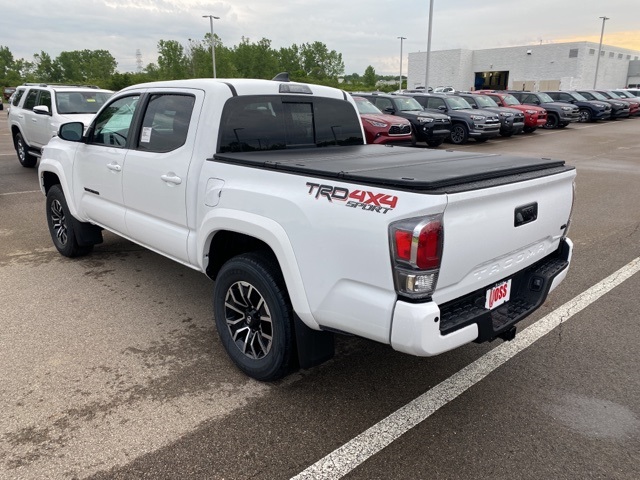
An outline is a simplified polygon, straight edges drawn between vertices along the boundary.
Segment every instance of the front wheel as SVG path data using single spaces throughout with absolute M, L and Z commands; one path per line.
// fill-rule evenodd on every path
M 537 127 L 524 127 L 523 130 L 524 133 L 532 133 L 536 131 L 537 129 Z
M 467 127 L 463 124 L 454 124 L 451 130 L 450 139 L 453 144 L 460 145 L 466 143 L 468 139 L 468 131 Z
M 93 245 L 79 245 L 76 238 L 74 222 L 70 213 L 68 207 L 63 191 L 59 185 L 54 185 L 48 190 L 46 200 L 47 220 L 50 233 L 54 245 L 61 255 L 68 257 L 74 257 L 86 255 L 93 249 Z
M 581 109 L 579 112 L 579 121 L 585 123 L 591 122 L 592 120 L 592 112 L 588 109 Z
M 279 267 L 265 255 L 257 253 L 241 254 L 231 259 L 224 264 L 217 277 L 213 294 L 215 320 L 219 336 L 225 349 L 238 368 L 252 378 L 263 381 L 272 381 L 284 377 L 289 371 L 293 358 L 293 312 Z
M 29 153 L 27 144 L 25 142 L 20 132 L 15 135 L 15 146 L 18 158 L 21 165 L 26 168 L 31 168 L 35 167 L 38 158 Z
M 559 120 L 557 116 L 552 114 L 549 114 L 547 118 L 547 122 L 544 126 L 545 129 L 555 129 L 559 124 Z

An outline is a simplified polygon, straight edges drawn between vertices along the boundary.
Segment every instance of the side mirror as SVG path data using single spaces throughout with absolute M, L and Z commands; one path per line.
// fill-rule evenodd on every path
M 438 110 L 445 112 L 447 111 L 447 107 L 442 105 L 438 107 Z
M 49 115 L 51 114 L 49 110 L 48 106 L 44 105 L 38 105 L 33 108 L 33 112 L 37 114 L 44 115 Z
M 391 114 L 395 114 L 395 111 L 393 107 L 386 107 L 384 110 L 384 112 Z
M 60 126 L 58 136 L 64 140 L 74 142 L 79 142 L 82 140 L 84 129 L 84 124 L 81 122 L 69 122 L 71 123 L 66 123 Z

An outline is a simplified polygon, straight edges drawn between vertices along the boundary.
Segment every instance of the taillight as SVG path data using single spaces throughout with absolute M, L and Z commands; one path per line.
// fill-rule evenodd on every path
M 392 223 L 390 227 L 391 250 L 395 284 L 398 294 L 415 298 L 424 298 L 430 296 L 435 289 L 441 261 L 443 237 L 442 215 L 435 215 L 426 217 L 407 219 Z

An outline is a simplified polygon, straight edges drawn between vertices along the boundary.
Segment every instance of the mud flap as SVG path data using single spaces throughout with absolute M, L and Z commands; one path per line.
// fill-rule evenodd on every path
M 294 313 L 294 324 L 299 366 L 303 369 L 307 369 L 319 365 L 332 358 L 335 352 L 334 343 L 334 333 L 325 331 L 317 331 L 310 328 Z

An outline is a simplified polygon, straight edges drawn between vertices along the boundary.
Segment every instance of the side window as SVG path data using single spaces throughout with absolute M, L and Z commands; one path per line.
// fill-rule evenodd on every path
M 500 106 L 503 106 L 503 103 L 500 97 L 488 95 L 491 98 Z
M 51 92 L 43 90 L 40 93 L 37 104 L 39 106 L 47 106 L 49 110 L 49 112 L 53 112 L 52 111 Z
M 442 107 L 446 107 L 444 100 L 440 98 L 435 97 L 431 97 L 428 99 L 428 103 L 427 108 L 434 109 L 438 110 L 437 109 L 442 106 Z
M 136 110 L 139 99 L 139 95 L 118 98 L 101 111 L 94 123 L 93 132 L 88 143 L 96 145 L 102 145 L 123 148 L 126 143 L 134 114 Z
M 559 94 L 559 99 L 563 101 L 567 101 L 569 102 L 573 100 L 573 96 L 572 98 L 569 94 L 564 93 L 560 93 L 562 94 Z M 555 97 L 551 97 L 554 98 L 555 100 Z
M 32 110 L 36 105 L 38 95 L 39 91 L 36 89 L 30 89 L 25 100 L 23 108 L 28 110 Z
M 478 107 L 477 103 L 475 99 L 471 97 L 463 97 L 472 107 L 476 108 Z
M 391 100 L 390 100 L 386 98 L 377 98 L 375 101 L 376 106 L 382 111 L 385 112 L 386 107 L 387 108 L 393 108 L 393 104 L 392 104 Z
M 15 106 L 17 106 L 20 101 L 20 100 L 25 92 L 25 90 L 23 89 L 18 89 L 15 93 L 13 97 L 12 105 Z
M 187 135 L 195 98 L 189 95 L 163 94 L 155 94 L 151 96 L 145 112 L 138 142 L 138 149 L 153 152 L 167 152 L 184 145 Z

